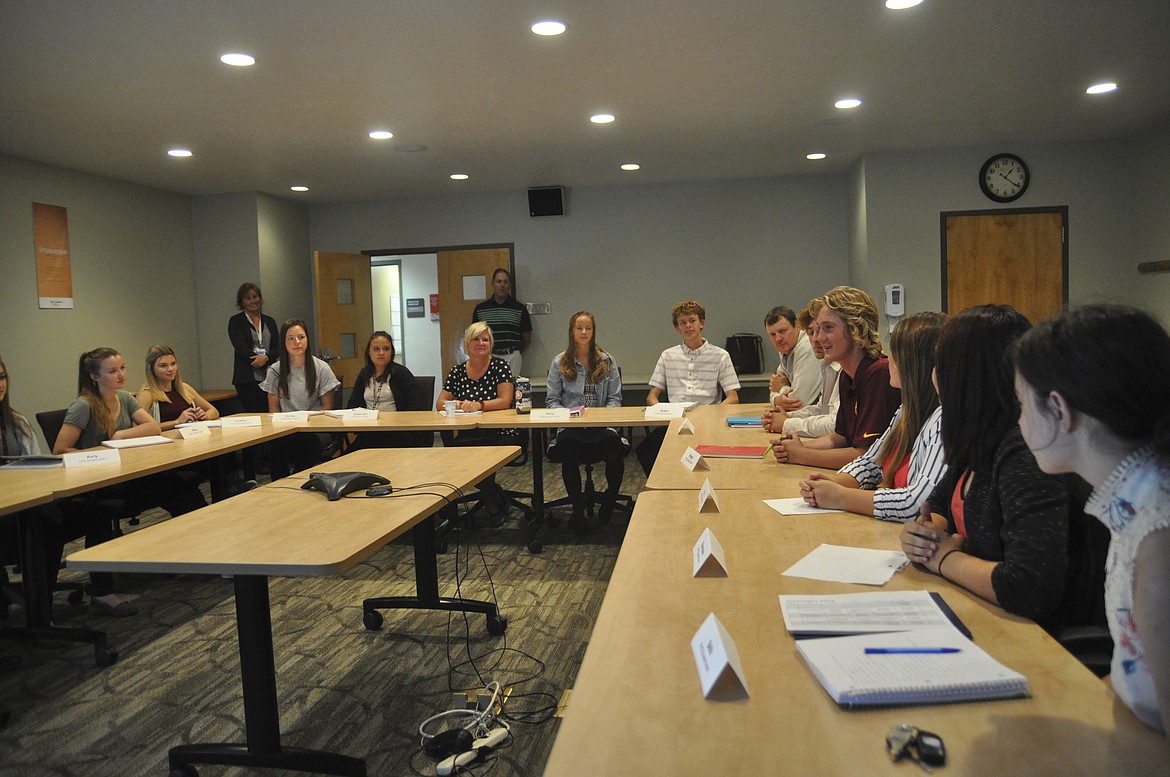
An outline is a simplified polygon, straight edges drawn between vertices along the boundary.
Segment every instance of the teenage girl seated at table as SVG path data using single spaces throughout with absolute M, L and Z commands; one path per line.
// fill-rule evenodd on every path
M 1022 338 L 1016 350 L 1016 391 L 1021 407 L 1019 427 L 1041 470 L 1053 473 L 1077 473 L 1094 488 L 1084 510 L 1099 519 L 1111 532 L 1105 583 L 1105 613 L 1114 644 L 1110 683 L 1122 701 L 1148 727 L 1166 733 L 1170 728 L 1170 410 L 1166 394 L 1170 381 L 1170 335 L 1147 312 L 1121 305 L 1088 305 L 1046 321 Z
M 365 350 L 365 365 L 356 378 L 347 406 L 351 408 L 364 408 L 381 412 L 428 410 L 430 397 L 426 396 L 413 374 L 405 365 L 395 362 L 395 347 L 390 333 L 379 330 L 372 333 Z M 398 431 L 394 432 L 359 432 L 350 449 L 404 447 L 433 447 L 433 431 Z
M 218 410 L 181 379 L 177 358 L 173 349 L 166 345 L 154 345 L 148 351 L 146 357 L 145 384 L 136 396 L 137 402 L 159 422 L 163 431 L 172 429 L 183 423 L 214 420 L 220 418 Z
M 1011 353 L 1013 345 L 1031 326 L 1026 317 L 1008 305 L 983 305 L 962 311 L 947 322 L 940 337 L 936 364 L 937 386 L 943 410 L 941 431 L 949 469 L 922 507 L 920 518 L 903 524 L 901 547 L 910 560 L 1012 613 L 1032 619 L 1052 632 L 1062 626 L 1066 592 L 1078 571 L 1069 564 L 1070 498 L 1061 478 L 1043 473 L 1020 435 Z
M 620 407 L 622 403 L 622 384 L 616 360 L 597 346 L 595 320 L 591 313 L 582 310 L 570 318 L 568 348 L 553 358 L 548 374 L 546 404 L 548 408 L 578 407 Z M 580 466 L 585 459 L 604 462 L 607 487 L 598 514 L 598 522 L 603 525 L 610 520 L 624 474 L 624 458 L 630 450 L 629 442 L 613 428 L 560 428 L 546 448 L 549 461 L 560 463 L 567 494 L 572 501 L 571 527 L 580 534 L 587 532 Z
M 161 427 L 125 388 L 126 371 L 123 357 L 113 348 L 99 348 L 80 355 L 78 367 L 78 398 L 69 406 L 52 450 L 59 454 L 95 447 L 107 440 L 130 439 L 161 434 Z M 150 507 L 161 507 L 174 517 L 207 505 L 199 490 L 172 472 L 162 472 L 99 490 L 97 498 L 117 498 L 129 501 L 128 512 L 135 513 Z M 113 537 L 110 516 L 90 514 L 85 507 L 89 503 L 83 498 L 64 502 L 61 507 L 68 520 L 81 521 L 86 535 L 86 547 L 91 547 Z M 111 573 L 91 573 L 92 592 L 91 609 L 106 615 L 130 615 L 137 611 L 131 605 L 120 601 L 112 592 L 113 582 Z
M 879 332 L 879 312 L 871 296 L 863 290 L 839 285 L 820 298 L 823 304 L 817 316 L 818 337 L 826 361 L 839 363 L 842 369 L 838 380 L 839 406 L 833 433 L 817 438 L 803 439 L 797 434 L 785 431 L 779 439 L 772 440 L 774 457 L 780 462 L 831 468 L 842 467 L 864 453 L 888 426 L 900 403 L 900 391 L 890 386 L 888 360 L 883 354 Z
M 181 378 L 176 353 L 168 345 L 154 345 L 148 350 L 145 361 L 145 382 L 136 397 L 140 405 L 152 415 L 164 431 L 170 430 L 181 424 L 195 422 L 217 420 L 220 416 L 219 411 Z M 240 482 L 238 478 L 226 488 L 231 495 L 256 487 L 256 481 L 251 479 Z M 200 463 L 183 469 L 200 473 L 201 478 L 206 472 L 206 464 Z
M 896 325 L 890 341 L 889 373 L 891 386 L 901 389 L 902 403 L 886 430 L 865 453 L 833 474 L 813 473 L 800 484 L 801 494 L 808 505 L 843 510 L 870 515 L 883 520 L 903 522 L 917 517 L 922 504 L 946 471 L 941 433 L 942 413 L 933 379 L 936 346 L 946 317 L 943 313 L 925 312 L 908 315 Z
M 281 325 L 279 337 L 280 355 L 278 361 L 270 365 L 260 388 L 268 394 L 268 412 L 317 411 L 334 409 L 334 390 L 341 384 L 326 362 L 312 355 L 310 342 L 305 321 L 290 318 Z M 271 473 L 273 479 L 289 475 L 290 462 L 294 472 L 308 468 L 320 462 L 330 438 L 326 433 L 301 432 L 272 442 L 270 448 L 272 456 Z
M 454 401 L 459 412 L 484 412 L 511 408 L 514 397 L 514 378 L 507 362 L 502 357 L 492 356 L 493 336 L 490 328 L 485 322 L 473 322 L 464 332 L 464 344 L 469 360 L 452 367 L 445 379 L 436 404 L 436 409 L 442 411 L 447 401 Z M 445 445 L 519 445 L 519 436 L 514 429 L 473 429 L 459 431 L 455 434 L 445 433 L 441 435 Z M 502 519 L 507 511 L 507 503 L 492 474 L 478 484 L 488 510 L 492 516 Z

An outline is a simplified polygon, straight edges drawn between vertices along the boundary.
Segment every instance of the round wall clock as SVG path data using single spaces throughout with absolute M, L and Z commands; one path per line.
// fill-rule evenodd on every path
M 1004 203 L 1014 201 L 1024 194 L 1030 182 L 1030 174 L 1027 166 L 1021 158 L 1012 154 L 1003 153 L 992 156 L 984 163 L 979 173 L 979 185 L 984 194 L 993 201 Z

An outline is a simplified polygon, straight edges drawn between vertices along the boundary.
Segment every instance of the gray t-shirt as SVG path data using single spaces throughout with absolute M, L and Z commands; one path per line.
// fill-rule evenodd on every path
M 316 357 L 311 357 L 315 366 L 317 387 L 315 396 L 308 393 L 305 381 L 304 368 L 289 368 L 288 396 L 279 396 L 281 412 L 322 410 L 321 396 L 333 391 L 340 383 L 326 362 Z M 269 394 L 279 394 L 279 361 L 270 365 L 264 380 L 260 385 L 261 390 Z
M 74 447 L 78 449 L 92 448 L 99 445 L 108 438 L 105 430 L 97 427 L 89 403 L 79 397 L 68 408 L 63 422 L 81 429 L 81 433 Z M 115 431 L 132 428 L 134 425 L 132 417 L 141 407 L 132 393 L 118 389 L 119 411 L 115 420 Z

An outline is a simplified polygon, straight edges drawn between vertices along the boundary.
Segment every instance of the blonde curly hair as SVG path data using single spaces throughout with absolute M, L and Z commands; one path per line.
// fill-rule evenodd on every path
M 882 347 L 879 330 L 879 313 L 876 303 L 867 292 L 850 286 L 837 286 L 820 298 L 824 305 L 838 315 L 844 322 L 855 344 L 868 356 L 876 359 L 882 355 Z

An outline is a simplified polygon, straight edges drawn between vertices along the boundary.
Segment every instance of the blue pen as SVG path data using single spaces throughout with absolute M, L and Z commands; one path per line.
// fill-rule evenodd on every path
M 961 648 L 945 647 L 893 647 L 889 648 L 871 647 L 864 650 L 865 654 L 948 654 L 961 652 Z

